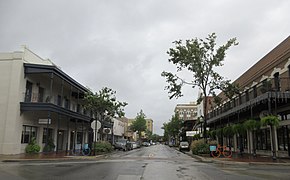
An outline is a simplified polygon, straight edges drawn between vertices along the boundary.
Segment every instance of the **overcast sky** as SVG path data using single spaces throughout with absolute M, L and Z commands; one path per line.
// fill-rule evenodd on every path
M 142 108 L 147 117 L 154 119 L 154 133 L 163 134 L 161 127 L 164 122 L 168 122 L 173 114 L 174 108 L 177 103 L 188 103 L 197 99 L 197 91 L 189 87 L 184 88 L 182 98 L 169 100 L 167 93 L 164 89 L 165 79 L 160 76 L 162 71 L 174 71 L 175 67 L 168 62 L 167 50 L 173 46 L 172 42 L 179 39 L 204 38 L 214 31 L 218 37 L 218 45 L 224 44 L 227 40 L 233 37 L 237 38 L 239 45 L 231 48 L 227 54 L 223 68 L 219 70 L 221 75 L 233 80 L 237 78 L 282 41 L 289 36 L 290 28 L 290 0 L 284 0 L 192 0 L 77 0 L 49 0 L 45 1 L 37 0 L 0 0 L 0 52 L 10 52 L 20 50 L 21 45 L 26 45 L 34 52 L 45 59 L 49 58 L 65 72 L 83 85 L 97 91 L 106 86 L 117 91 L 117 100 L 129 102 L 125 109 L 127 118 L 134 118 Z

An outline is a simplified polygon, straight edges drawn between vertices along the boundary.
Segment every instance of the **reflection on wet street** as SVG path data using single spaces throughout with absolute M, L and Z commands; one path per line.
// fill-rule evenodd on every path
M 241 165 L 219 165 L 211 163 L 202 163 L 183 153 L 164 145 L 154 145 L 156 146 L 144 147 L 125 152 L 123 151 L 116 151 L 109 156 L 102 159 L 94 160 L 88 160 L 36 162 L 22 162 L 0 163 L 0 179 L 68 179 L 72 180 L 87 179 L 122 180 L 151 180 L 155 179 L 162 180 L 173 180 L 180 179 L 184 180 L 199 179 L 233 179 L 237 180 L 242 179 L 287 179 L 289 176 L 289 167 L 272 168 L 271 166 L 258 166 L 260 167 Z

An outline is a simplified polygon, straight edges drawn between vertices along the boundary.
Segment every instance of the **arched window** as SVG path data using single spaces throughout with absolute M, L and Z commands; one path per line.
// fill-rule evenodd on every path
M 275 90 L 280 91 L 280 83 L 279 72 L 278 72 L 274 74 L 274 78 Z

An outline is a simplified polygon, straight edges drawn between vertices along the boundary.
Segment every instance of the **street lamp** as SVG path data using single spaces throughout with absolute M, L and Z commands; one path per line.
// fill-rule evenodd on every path
M 114 120 L 111 119 L 109 123 L 110 123 L 111 127 L 111 134 L 112 146 L 114 143 Z
M 201 132 L 201 136 L 200 137 L 206 138 L 205 132 L 206 134 L 205 128 L 202 126 L 206 125 L 204 123 L 204 117 L 202 116 L 198 118 L 199 120 Z

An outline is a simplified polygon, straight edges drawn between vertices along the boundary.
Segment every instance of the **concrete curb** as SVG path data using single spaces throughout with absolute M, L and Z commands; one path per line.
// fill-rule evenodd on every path
M 212 163 L 218 164 L 231 165 L 238 165 L 236 164 L 243 165 L 275 165 L 286 166 L 290 166 L 290 163 L 286 163 L 266 162 L 249 162 L 235 161 L 229 160 L 217 159 L 213 159 L 205 158 L 195 155 L 193 155 L 194 158 L 200 160 L 201 162 Z
M 208 163 L 222 164 L 227 165 L 238 165 L 236 164 L 243 165 L 273 165 L 286 166 L 290 166 L 290 163 L 286 163 L 270 162 L 245 162 L 239 161 L 225 160 L 221 158 L 208 158 L 197 155 L 192 154 L 190 150 L 189 152 L 182 152 L 201 162 Z
M 102 154 L 104 155 L 88 156 L 66 156 L 58 158 L 42 158 L 32 159 L 24 159 L 18 158 L 20 159 L 4 159 L 0 160 L 2 162 L 40 162 L 61 161 L 77 161 L 86 160 L 90 161 L 95 160 L 99 160 L 99 159 L 108 157 L 111 154 Z

